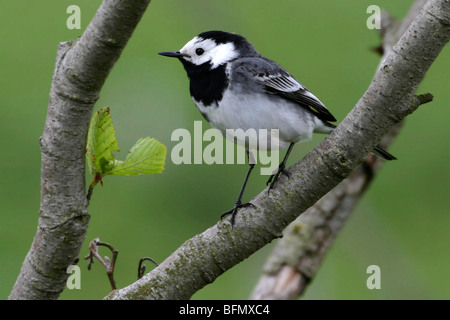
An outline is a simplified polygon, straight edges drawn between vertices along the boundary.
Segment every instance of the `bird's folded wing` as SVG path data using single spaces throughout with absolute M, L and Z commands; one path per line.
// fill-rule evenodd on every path
M 241 73 L 246 72 L 248 76 L 252 76 L 254 80 L 262 85 L 265 90 L 269 93 L 278 95 L 292 101 L 297 103 L 302 107 L 308 109 L 316 115 L 320 120 L 335 122 L 335 118 L 318 98 L 280 66 L 271 60 L 261 57 L 257 58 L 253 57 L 250 61 L 243 61 L 236 66 L 237 71 Z

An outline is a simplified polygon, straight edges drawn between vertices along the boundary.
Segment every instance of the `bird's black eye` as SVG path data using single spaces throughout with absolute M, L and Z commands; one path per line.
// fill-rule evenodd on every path
M 202 55 L 204 53 L 204 49 L 202 48 L 197 48 L 196 51 L 195 51 L 198 56 Z

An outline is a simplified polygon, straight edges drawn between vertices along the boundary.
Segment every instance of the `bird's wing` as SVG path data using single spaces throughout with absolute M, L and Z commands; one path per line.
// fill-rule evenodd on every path
M 266 92 L 277 95 L 292 101 L 309 110 L 315 114 L 320 120 L 335 122 L 335 118 L 318 98 L 280 66 L 274 62 L 261 56 L 262 57 L 253 57 L 250 59 L 242 59 L 235 67 L 238 72 L 245 72 L 260 84 L 261 84 Z

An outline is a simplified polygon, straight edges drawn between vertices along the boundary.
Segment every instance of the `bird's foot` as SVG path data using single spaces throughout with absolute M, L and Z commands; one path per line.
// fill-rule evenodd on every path
M 237 211 L 241 208 L 250 207 L 255 207 L 252 203 L 248 202 L 249 203 L 243 203 L 240 201 L 236 201 L 235 206 L 230 210 L 223 213 L 222 214 L 220 217 L 221 220 L 227 216 L 231 214 L 231 224 L 233 228 L 235 221 L 235 217 L 237 213 Z
M 266 184 L 267 185 L 271 184 L 270 185 L 268 189 L 268 193 L 273 188 L 279 177 L 282 174 L 286 175 L 289 179 L 290 176 L 288 172 L 285 168 L 285 166 L 284 164 L 280 164 L 276 173 L 276 174 L 271 175 Z

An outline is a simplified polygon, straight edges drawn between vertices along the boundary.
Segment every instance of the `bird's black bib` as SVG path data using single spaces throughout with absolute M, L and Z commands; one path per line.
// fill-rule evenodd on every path
M 190 81 L 190 94 L 196 101 L 200 101 L 204 106 L 211 106 L 212 104 L 222 100 L 223 94 L 228 85 L 228 81 L 225 70 L 226 68 L 226 64 L 221 65 L 216 68 L 211 70 L 211 63 L 206 63 L 199 66 L 195 66 L 189 62 L 181 59 Z

